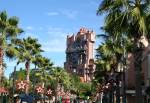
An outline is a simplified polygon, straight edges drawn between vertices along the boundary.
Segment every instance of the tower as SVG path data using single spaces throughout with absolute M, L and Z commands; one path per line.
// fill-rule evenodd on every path
M 78 77 L 79 75 L 82 82 L 87 82 L 91 81 L 92 77 L 93 79 L 94 65 L 94 49 L 95 37 L 95 33 L 93 31 L 89 31 L 89 30 L 85 28 L 81 28 L 77 34 L 75 36 L 74 34 L 71 36 L 68 35 L 67 37 L 66 50 L 66 62 L 64 64 L 65 69 L 70 73 L 74 73 L 78 75 Z

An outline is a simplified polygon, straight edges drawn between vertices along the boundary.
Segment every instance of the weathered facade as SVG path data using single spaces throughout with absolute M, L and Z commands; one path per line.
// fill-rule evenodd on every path
M 92 77 L 93 79 L 94 65 L 94 49 L 95 37 L 95 33 L 92 31 L 87 30 L 89 29 L 81 28 L 77 34 L 78 35 L 74 35 L 74 34 L 71 36 L 68 35 L 67 38 L 66 55 L 66 62 L 64 64 L 65 69 L 69 72 L 71 73 L 75 73 L 80 76 L 81 81 L 83 82 L 87 82 L 91 81 Z
M 141 76 L 142 82 L 141 80 L 142 92 L 142 97 L 143 103 L 149 103 L 150 101 L 150 96 L 148 96 L 147 92 L 149 92 L 150 94 L 150 46 L 149 46 L 145 48 L 143 52 L 142 65 Z M 135 91 L 136 93 L 135 89 L 136 85 L 135 78 L 136 73 L 135 70 L 136 68 L 134 66 L 134 58 L 132 54 L 128 54 L 128 61 L 130 62 L 128 66 L 129 67 L 127 71 L 126 72 L 126 91 L 127 99 L 127 103 L 135 103 Z

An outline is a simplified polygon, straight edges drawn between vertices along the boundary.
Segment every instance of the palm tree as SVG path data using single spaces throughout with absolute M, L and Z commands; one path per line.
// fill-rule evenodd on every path
M 41 48 L 41 44 L 39 44 L 37 39 L 34 39 L 30 37 L 27 38 L 25 39 L 26 38 L 22 39 L 24 40 L 18 39 L 15 41 L 16 45 L 16 49 L 20 52 L 19 53 L 17 56 L 19 60 L 17 61 L 21 62 L 25 62 L 26 74 L 26 79 L 29 84 L 30 79 L 29 78 L 30 69 L 30 65 L 35 57 L 41 53 L 42 52 Z M 26 93 L 28 93 L 28 88 L 26 88 Z
M 45 87 L 45 83 L 50 79 L 52 78 L 51 75 L 52 68 L 53 64 L 49 59 L 45 57 L 39 56 L 36 60 L 38 68 L 38 73 L 37 71 L 36 76 L 40 77 L 41 82 L 43 83 L 43 87 Z
M 140 77 L 141 69 L 141 65 L 142 61 L 141 59 L 143 47 L 141 44 L 143 45 L 140 40 L 141 38 L 141 37 L 149 35 L 150 28 L 148 23 L 150 15 L 149 8 L 150 1 L 148 0 L 108 0 L 103 0 L 100 5 L 98 10 L 98 14 L 105 13 L 106 13 L 105 23 L 104 27 L 107 32 L 112 33 L 109 35 L 114 35 L 112 36 L 117 37 L 117 35 L 126 35 L 131 38 L 133 42 L 134 48 L 132 52 L 134 56 L 135 60 L 134 62 L 136 75 L 136 103 L 142 103 L 142 99 L 141 84 L 141 75 Z
M 108 40 L 107 38 L 107 41 L 98 47 L 97 52 L 100 56 L 101 57 L 98 57 L 96 62 L 97 66 L 96 66 L 97 68 L 96 69 L 95 76 L 99 82 L 99 83 L 103 84 L 103 85 L 107 83 L 109 81 L 106 78 L 107 73 L 113 70 L 118 71 L 117 68 L 118 67 L 121 60 L 122 54 L 123 54 L 123 50 L 119 42 L 118 44 L 118 41 L 115 41 L 111 39 L 113 38 L 109 38 Z M 116 101 L 118 103 L 120 103 L 120 96 L 119 92 L 120 94 L 119 85 L 119 81 L 116 81 L 117 86 L 116 91 L 116 95 L 117 93 L 116 98 L 117 96 Z M 113 90 L 112 93 L 109 94 L 113 94 Z M 111 97 L 110 100 L 112 100 Z
M 24 80 L 26 77 L 25 73 L 26 71 L 24 69 L 20 68 L 20 70 L 16 71 L 16 75 L 15 75 L 17 80 Z M 12 72 L 10 76 L 10 79 L 13 79 L 14 77 L 14 72 Z
M 44 91 L 44 103 L 45 101 L 45 97 L 46 93 L 45 92 L 46 88 L 45 88 L 52 79 L 51 73 L 53 64 L 50 60 L 51 59 L 49 59 L 45 57 L 43 57 L 39 55 L 36 59 L 35 65 L 36 64 L 38 68 L 37 70 L 39 70 L 35 73 L 35 77 L 36 75 L 39 79 L 39 81 L 37 82 L 41 83 L 42 81 L 42 86 L 45 90 Z
M 71 85 L 71 91 L 75 91 L 73 92 L 77 93 L 79 89 L 78 88 L 78 87 L 81 82 L 81 81 L 78 75 L 74 74 L 72 74 L 70 75 L 71 81 L 70 79 Z
M 16 38 L 19 34 L 23 32 L 23 31 L 22 29 L 18 27 L 19 20 L 18 18 L 14 16 L 15 17 L 8 17 L 6 11 L 2 11 L 1 13 L 0 11 L 0 81 L 3 73 L 3 58 L 5 54 L 6 49 L 8 49 L 8 47 L 11 47 L 11 42 L 13 39 L 17 39 Z
M 59 67 L 53 67 L 51 75 L 52 75 L 53 79 L 53 80 L 55 83 L 55 89 L 54 87 L 55 91 L 55 97 L 57 102 L 57 95 L 58 97 L 57 92 L 62 90 L 65 91 L 63 90 L 69 91 L 71 88 L 71 81 L 70 83 L 71 80 L 69 75 L 63 68 Z

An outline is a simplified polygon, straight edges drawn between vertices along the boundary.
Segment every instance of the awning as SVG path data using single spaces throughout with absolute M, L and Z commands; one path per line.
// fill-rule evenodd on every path
M 0 87 L 0 95 L 8 95 L 8 90 L 6 88 L 2 87 Z

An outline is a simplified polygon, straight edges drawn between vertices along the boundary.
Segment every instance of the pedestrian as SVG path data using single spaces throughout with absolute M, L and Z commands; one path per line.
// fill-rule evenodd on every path
M 15 98 L 14 96 L 14 103 L 21 103 L 21 101 L 19 97 L 20 96 L 16 96 Z

